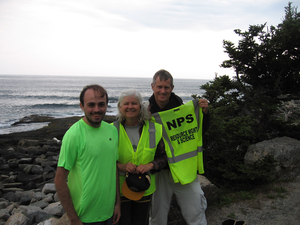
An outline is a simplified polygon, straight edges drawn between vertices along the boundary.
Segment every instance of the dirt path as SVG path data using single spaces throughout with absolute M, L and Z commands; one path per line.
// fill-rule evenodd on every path
M 259 193 L 255 199 L 242 201 L 237 203 L 233 203 L 228 207 L 225 206 L 220 208 L 214 206 L 207 209 L 206 213 L 208 225 L 220 225 L 226 220 L 233 216 L 236 221 L 244 220 L 246 225 L 300 225 L 300 176 L 298 175 L 294 181 L 285 183 L 277 183 L 267 190 L 262 190 L 262 193 Z M 277 190 L 284 190 L 281 193 Z

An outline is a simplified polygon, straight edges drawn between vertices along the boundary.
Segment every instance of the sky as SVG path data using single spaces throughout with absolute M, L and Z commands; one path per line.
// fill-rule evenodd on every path
M 235 28 L 246 32 L 250 25 L 264 24 L 277 26 L 283 19 L 288 1 L 279 0 L 133 0 L 7 0 L 0 0 L 0 74 L 11 75 L 53 75 L 86 76 L 135 77 L 151 77 L 160 69 L 166 69 L 176 78 L 199 79 L 213 79 L 216 74 L 234 76 L 234 70 L 221 68 L 220 64 L 228 58 L 223 47 L 223 40 L 228 40 L 234 43 L 238 43 L 239 37 L 234 32 Z M 300 6 L 300 0 L 294 0 L 293 6 Z

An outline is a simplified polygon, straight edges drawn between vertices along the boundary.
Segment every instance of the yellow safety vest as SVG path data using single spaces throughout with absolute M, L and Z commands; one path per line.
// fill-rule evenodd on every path
M 204 174 L 202 146 L 202 130 L 203 114 L 198 105 L 198 100 L 188 101 L 186 104 L 172 109 L 152 114 L 151 120 L 163 125 L 163 136 L 170 147 L 166 149 L 170 170 L 175 183 L 188 184 L 195 180 L 197 176 L 197 170 L 199 174 Z
M 112 124 L 118 129 L 119 135 L 119 158 L 118 163 L 124 164 L 130 162 L 136 165 L 147 164 L 153 161 L 156 151 L 157 146 L 162 137 L 162 125 L 148 121 L 145 121 L 140 139 L 136 151 L 133 150 L 132 144 L 127 134 L 123 125 L 118 122 L 120 121 L 116 121 Z M 147 196 L 151 194 L 156 190 L 155 179 L 156 174 L 150 174 L 151 179 L 151 183 L 149 188 L 145 192 L 144 196 Z M 119 174 L 120 192 L 122 196 L 121 188 L 125 180 L 125 174 L 120 172 Z

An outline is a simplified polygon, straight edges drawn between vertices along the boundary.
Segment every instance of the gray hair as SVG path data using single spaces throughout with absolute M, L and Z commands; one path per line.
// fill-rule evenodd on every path
M 138 119 L 139 123 L 141 123 L 146 120 L 149 120 L 150 118 L 150 113 L 148 112 L 146 107 L 144 106 L 142 97 L 140 93 L 137 90 L 133 89 L 127 89 L 120 94 L 117 105 L 118 110 L 118 114 L 116 116 L 117 120 L 121 123 L 125 121 L 126 119 L 122 113 L 120 111 L 120 105 L 122 102 L 124 98 L 124 97 L 133 96 L 138 100 L 141 108 Z
M 170 81 L 171 87 L 173 87 L 173 78 L 171 74 L 166 70 L 162 69 L 158 71 L 154 74 L 152 84 L 154 86 L 156 82 L 157 77 L 159 77 L 160 81 L 165 81 L 169 79 L 170 79 L 171 83 Z

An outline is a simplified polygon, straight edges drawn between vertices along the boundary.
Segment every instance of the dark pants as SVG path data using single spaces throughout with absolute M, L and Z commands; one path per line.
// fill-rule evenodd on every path
M 149 212 L 151 203 L 152 195 L 148 195 L 150 196 L 145 196 L 141 199 L 137 201 L 130 200 L 125 197 L 121 196 L 121 217 L 118 224 L 121 225 L 148 225 L 149 223 Z
M 112 225 L 112 218 L 111 218 L 107 220 L 102 222 L 87 223 L 83 223 L 83 225 Z

